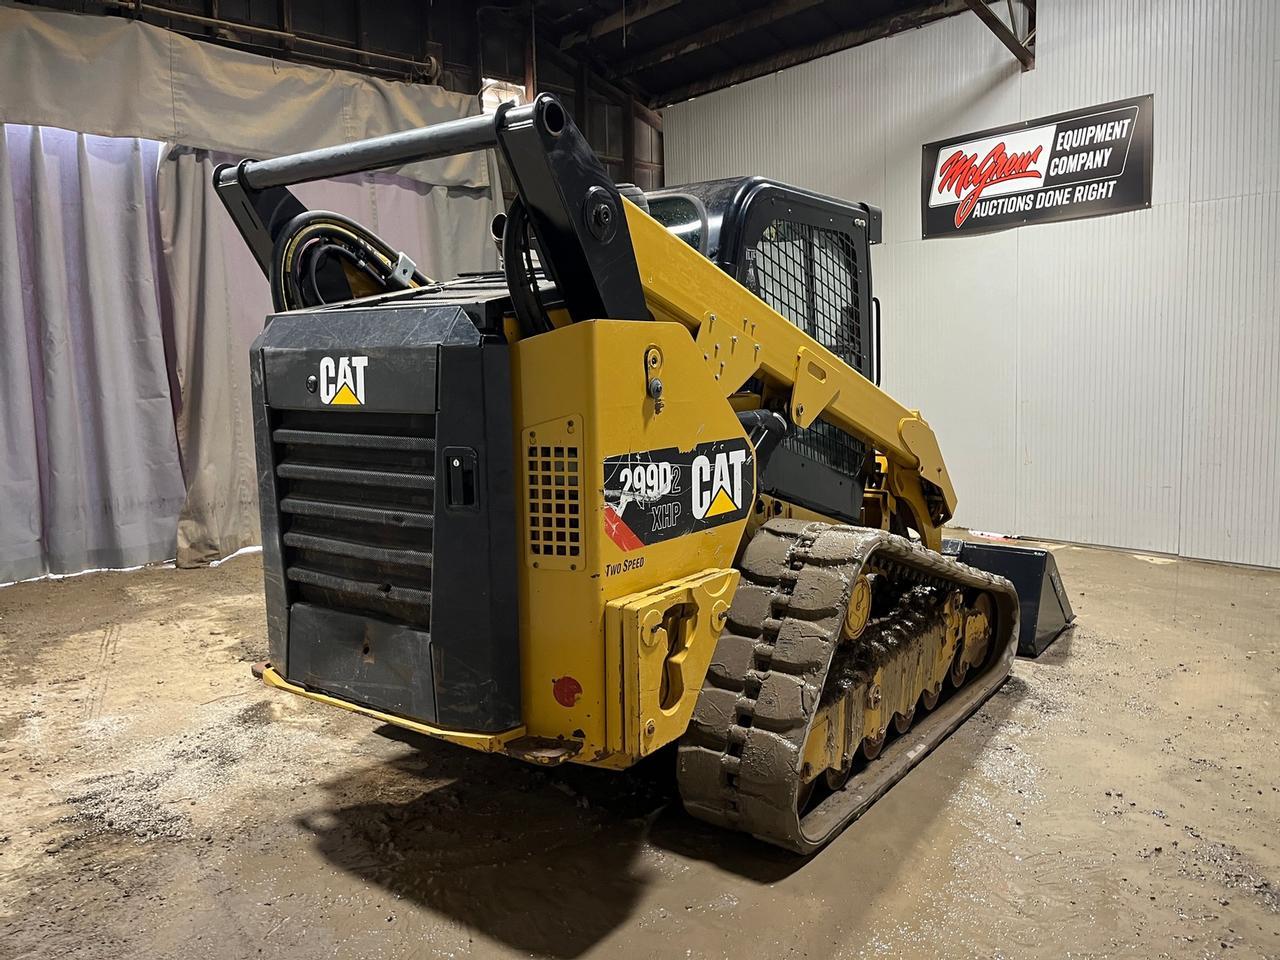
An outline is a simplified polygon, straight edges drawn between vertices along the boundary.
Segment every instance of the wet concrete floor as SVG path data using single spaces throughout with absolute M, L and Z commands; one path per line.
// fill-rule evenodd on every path
M 0 590 L 0 958 L 479 957 L 1179 957 L 1280 958 L 1280 574 L 1062 545 L 1054 550 L 1080 620 L 1038 661 L 1017 661 L 1012 679 L 976 716 L 824 852 L 806 862 L 688 818 L 675 797 L 668 757 L 621 775 L 574 768 L 549 771 L 400 735 L 369 720 L 267 690 L 250 677 L 248 665 L 265 654 L 259 560 L 250 555 L 209 570 L 97 574 Z

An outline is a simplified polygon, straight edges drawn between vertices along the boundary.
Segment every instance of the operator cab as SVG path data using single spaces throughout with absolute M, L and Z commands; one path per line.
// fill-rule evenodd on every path
M 868 204 L 847 203 L 762 177 L 740 177 L 693 183 L 644 193 L 649 214 L 863 376 L 880 383 L 878 305 L 872 296 L 869 245 L 881 241 L 881 210 Z M 779 498 L 852 523 L 860 522 L 867 452 L 864 443 L 820 418 L 804 431 L 791 430 L 767 461 L 761 488 Z

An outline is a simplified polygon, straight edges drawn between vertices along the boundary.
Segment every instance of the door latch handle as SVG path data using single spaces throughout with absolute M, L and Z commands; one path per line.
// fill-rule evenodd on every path
M 476 450 L 464 447 L 451 447 L 444 450 L 444 458 L 446 481 L 446 506 L 451 509 L 479 509 L 479 488 Z

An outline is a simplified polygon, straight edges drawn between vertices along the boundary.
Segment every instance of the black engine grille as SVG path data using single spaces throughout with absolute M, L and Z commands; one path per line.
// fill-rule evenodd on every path
M 293 598 L 337 610 L 374 615 L 423 629 L 430 628 L 435 480 L 435 425 L 433 416 L 365 413 L 280 411 L 273 432 L 285 571 Z

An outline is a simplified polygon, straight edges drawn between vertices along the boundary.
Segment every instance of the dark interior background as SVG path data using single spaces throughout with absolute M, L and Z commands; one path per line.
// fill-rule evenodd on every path
M 562 98 L 615 179 L 651 189 L 664 185 L 660 107 L 965 10 L 964 0 L 861 0 L 716 0 L 542 0 L 484 4 L 446 0 L 36 0 L 33 5 L 84 13 L 135 18 L 211 42 L 294 61 L 357 71 L 408 82 L 434 83 L 459 93 L 478 93 L 485 79 L 517 83 L 530 92 L 550 91 Z

